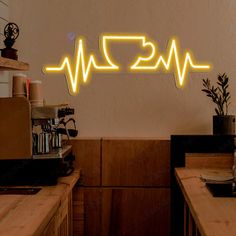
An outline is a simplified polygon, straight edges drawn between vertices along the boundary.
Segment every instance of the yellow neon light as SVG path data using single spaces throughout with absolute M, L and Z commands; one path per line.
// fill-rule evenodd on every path
M 62 61 L 60 66 L 58 67 L 53 67 L 47 66 L 44 68 L 44 72 L 60 72 L 64 70 L 65 70 L 67 81 L 69 88 L 70 93 L 73 94 L 77 94 L 79 91 L 79 84 L 81 83 L 79 75 L 82 75 L 82 82 L 86 83 L 88 80 L 89 74 L 92 68 L 91 69 L 92 65 L 95 69 L 100 70 L 111 70 L 117 69 L 110 66 L 98 66 L 95 59 L 94 55 L 90 54 L 86 64 L 84 49 L 84 42 L 82 38 L 81 38 L 77 40 L 75 47 L 76 56 L 75 54 L 75 61 L 76 63 L 74 69 L 74 75 L 72 71 L 73 66 L 71 65 L 69 57 L 66 56 Z
M 134 63 L 129 66 L 130 71 L 154 71 L 159 69 L 162 64 L 166 72 L 170 71 L 173 62 L 175 65 L 176 71 L 174 72 L 177 86 L 182 87 L 186 78 L 189 67 L 191 67 L 192 71 L 209 70 L 211 65 L 207 64 L 194 64 L 191 53 L 192 52 L 186 51 L 184 59 L 182 64 L 179 55 L 177 41 L 175 38 L 171 40 L 168 47 L 167 60 L 163 59 L 166 58 L 160 54 L 159 57 L 156 57 L 156 45 L 152 42 L 147 41 L 146 36 L 132 35 L 103 35 L 100 40 L 101 46 L 101 50 L 107 64 L 105 65 L 99 65 L 96 61 L 95 57 L 91 52 L 88 56 L 87 61 L 85 54 L 85 44 L 83 39 L 81 38 L 78 39 L 75 46 L 75 57 L 74 59 L 75 63 L 74 67 L 70 60 L 68 56 L 63 58 L 59 66 L 47 66 L 43 69 L 45 73 L 52 72 L 60 72 L 65 71 L 66 76 L 69 89 L 70 93 L 74 95 L 79 92 L 79 83 L 87 83 L 91 71 L 100 71 L 119 71 L 120 67 L 112 58 L 109 52 L 108 47 L 109 42 L 114 41 L 126 41 L 130 42 L 135 41 L 140 41 L 143 48 L 150 48 L 151 52 L 149 56 L 145 57 L 139 56 Z M 151 61 L 155 62 L 151 64 L 150 66 Z M 148 61 L 149 65 L 146 65 Z M 181 64 L 183 65 L 181 69 Z
M 169 50 L 167 62 L 162 55 L 159 56 L 154 66 L 144 66 L 138 65 L 143 61 L 149 61 L 149 59 L 152 59 L 155 52 L 156 54 L 154 44 L 153 47 L 153 51 L 150 57 L 151 58 L 144 58 L 140 56 L 134 64 L 130 66 L 131 71 L 132 70 L 158 70 L 161 64 L 163 65 L 166 71 L 170 70 L 171 63 L 173 59 L 174 60 L 177 72 L 175 72 L 176 81 L 176 83 L 178 87 L 182 87 L 184 84 L 185 79 L 188 65 L 194 70 L 197 71 L 198 69 L 201 70 L 208 70 L 210 69 L 210 65 L 204 64 L 198 64 L 198 65 L 193 63 L 192 57 L 190 52 L 186 52 L 182 70 L 181 72 L 181 68 L 180 61 L 176 39 L 172 39 L 169 44 L 169 48 L 168 46 Z
M 113 62 L 112 63 L 111 55 L 109 55 L 108 50 L 108 42 L 111 41 L 118 41 L 118 42 L 123 40 L 124 41 L 141 41 L 142 45 L 142 47 L 151 47 L 152 51 L 151 55 L 149 57 L 140 59 L 141 60 L 151 60 L 155 53 L 155 46 L 154 44 L 150 42 L 146 42 L 146 36 L 130 35 L 132 36 L 109 35 L 106 35 L 102 36 L 102 44 L 101 46 L 103 50 L 103 55 L 104 55 L 106 60 L 111 67 L 111 68 L 118 69 L 120 67 Z

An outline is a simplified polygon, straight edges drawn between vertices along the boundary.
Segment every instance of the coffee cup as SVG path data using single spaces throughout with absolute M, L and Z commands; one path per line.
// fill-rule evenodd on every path
M 42 89 L 42 82 L 38 80 L 34 80 L 36 81 L 30 81 L 29 86 L 29 99 L 32 106 L 43 106 L 43 102 Z
M 13 75 L 12 88 L 12 96 L 15 97 L 27 97 L 26 81 L 27 77 L 25 74 L 15 74 Z

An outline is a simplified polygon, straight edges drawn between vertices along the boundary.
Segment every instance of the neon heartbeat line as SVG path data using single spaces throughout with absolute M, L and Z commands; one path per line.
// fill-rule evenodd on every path
M 103 65 L 99 65 L 94 55 L 91 52 L 86 59 L 85 50 L 85 46 L 84 39 L 80 38 L 76 41 L 74 58 L 75 66 L 71 62 L 69 56 L 65 56 L 62 60 L 59 66 L 46 66 L 44 69 L 44 73 L 55 72 L 59 73 L 64 71 L 67 81 L 69 92 L 73 95 L 78 94 L 80 83 L 86 83 L 89 79 L 91 71 L 120 71 L 120 66 L 112 58 L 109 52 L 108 47 L 109 42 L 116 41 L 120 42 L 125 41 L 131 42 L 140 41 L 143 48 L 147 48 L 151 51 L 149 55 L 145 57 L 139 55 L 134 62 L 129 67 L 130 71 L 158 71 L 162 65 L 162 70 L 169 72 L 173 63 L 175 68 L 174 74 L 177 87 L 183 87 L 185 80 L 187 76 L 188 70 L 197 71 L 210 70 L 210 64 L 195 64 L 193 61 L 191 52 L 186 51 L 183 60 L 180 59 L 177 40 L 174 37 L 169 43 L 166 58 L 162 55 L 156 56 L 156 50 L 157 46 L 152 42 L 147 42 L 146 36 L 128 35 L 129 36 L 115 35 L 102 35 L 100 43 L 101 51 L 107 64 Z

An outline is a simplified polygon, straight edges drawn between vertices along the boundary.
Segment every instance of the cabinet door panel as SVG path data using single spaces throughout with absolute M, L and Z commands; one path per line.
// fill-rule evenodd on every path
M 84 190 L 77 187 L 76 186 L 73 190 L 73 234 L 71 235 L 82 236 L 84 235 L 84 217 L 85 213 L 84 212 Z
M 103 189 L 102 198 L 102 235 L 105 236 L 156 236 L 169 236 L 169 228 L 170 224 L 169 220 L 170 216 L 170 190 L 162 188 L 158 189 L 132 188 L 126 189 L 119 188 L 121 189 Z
M 86 189 L 88 188 L 84 189 L 84 196 L 85 216 L 85 235 L 93 236 L 97 236 L 101 235 L 101 190 L 96 188 L 97 189 Z
M 82 188 L 84 189 L 79 188 L 78 191 L 83 191 L 84 213 L 80 210 L 75 208 L 73 210 L 78 212 L 74 214 L 74 229 L 77 234 L 75 235 L 82 235 L 80 231 L 84 225 L 84 235 L 87 236 L 144 236 L 168 236 L 170 223 L 169 221 L 170 215 L 170 190 L 167 188 Z M 82 219 L 83 213 L 84 215 L 84 222 Z
M 102 142 L 102 186 L 159 186 L 170 186 L 170 144 L 169 140 L 161 140 L 149 139 L 145 140 L 125 139 L 103 139 Z
M 50 221 L 44 230 L 42 234 L 42 236 L 57 236 L 57 231 L 56 226 L 57 228 L 56 223 L 56 216 L 54 216 Z
M 76 158 L 75 163 L 75 167 L 81 169 L 81 172 L 80 185 L 85 186 L 99 186 L 101 182 L 100 161 L 100 139 L 77 139 L 73 140 L 70 140 L 70 144 L 72 145 L 72 150 Z

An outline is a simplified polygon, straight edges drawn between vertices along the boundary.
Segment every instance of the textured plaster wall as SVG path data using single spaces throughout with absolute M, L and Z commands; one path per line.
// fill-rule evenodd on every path
M 236 108 L 236 0 L 230 0 L 132 0 L 68 0 L 43 0 L 39 1 L 25 0 L 9 0 L 10 18 L 20 26 L 20 35 L 15 46 L 19 49 L 19 58 L 30 63 L 31 67 L 29 74 L 33 79 L 39 79 L 43 81 L 44 96 L 48 104 L 68 102 L 76 108 L 76 117 L 81 137 L 97 136 L 128 137 L 168 137 L 172 134 L 204 134 L 211 133 L 212 116 L 214 111 L 214 106 L 201 91 L 202 85 L 201 78 L 208 77 L 215 81 L 218 72 L 227 72 L 231 79 L 230 84 L 232 95 L 231 113 L 235 114 Z M 67 34 L 83 35 L 87 41 L 87 48 L 93 50 L 99 57 L 100 53 L 98 45 L 99 35 L 104 32 L 113 33 L 144 33 L 157 42 L 160 50 L 165 52 L 168 40 L 174 35 L 178 37 L 182 49 L 191 49 L 197 62 L 208 61 L 213 64 L 213 70 L 208 73 L 190 73 L 184 89 L 176 89 L 173 73 L 154 73 L 132 74 L 124 70 L 119 73 L 94 73 L 89 85 L 81 86 L 79 95 L 75 97 L 69 96 L 65 78 L 63 74 L 51 75 L 44 75 L 41 70 L 46 63 L 58 63 L 65 53 L 73 55 L 74 42 Z M 136 48 L 121 46 L 114 50 L 114 55 L 124 67 L 131 59 Z

